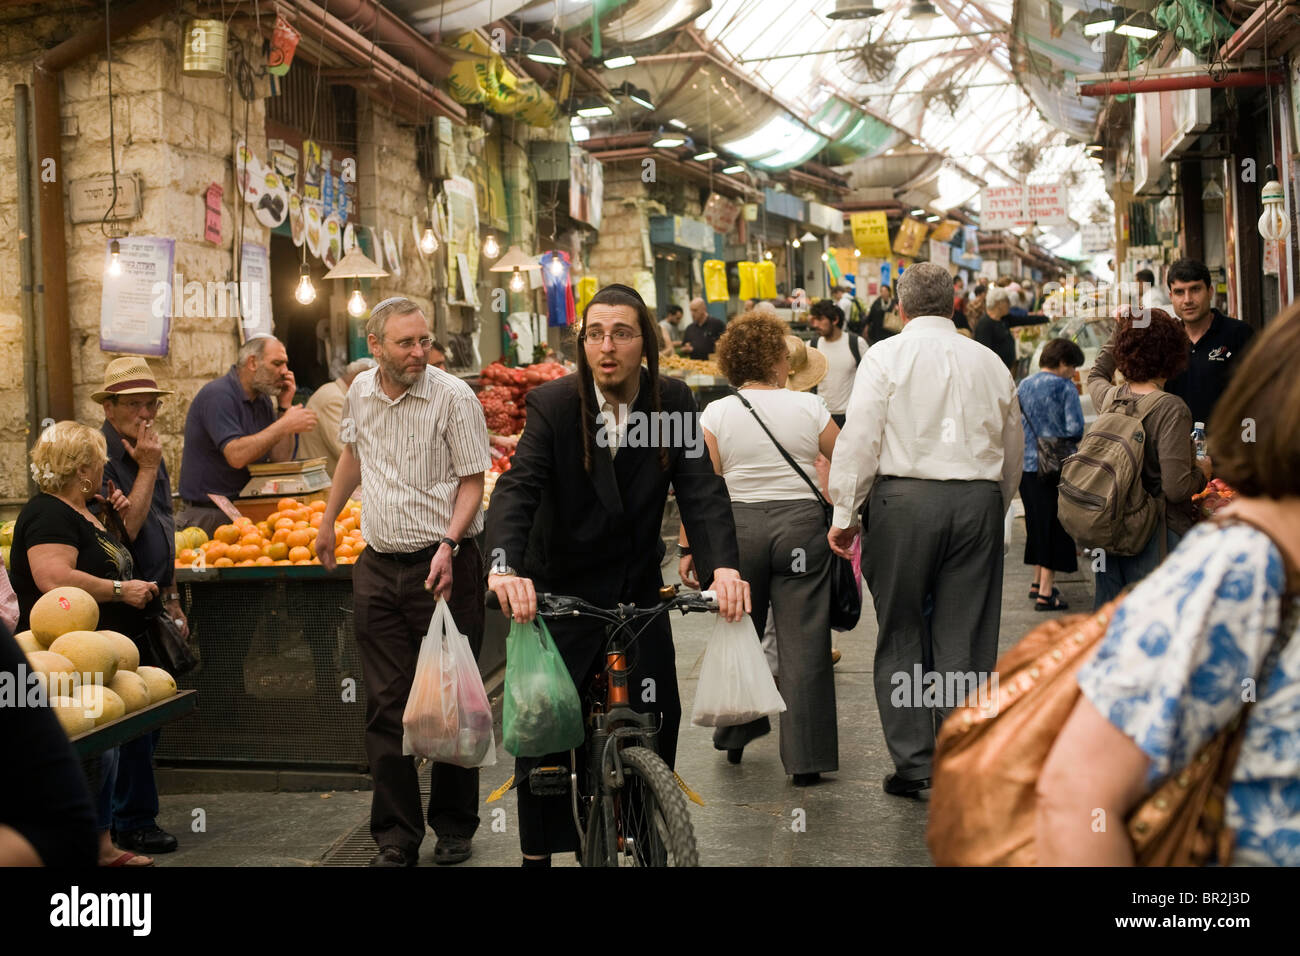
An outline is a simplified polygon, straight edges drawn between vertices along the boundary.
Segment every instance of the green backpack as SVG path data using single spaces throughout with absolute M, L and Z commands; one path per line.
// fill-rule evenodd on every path
M 1143 550 L 1160 520 L 1164 501 L 1148 493 L 1142 481 L 1144 452 L 1148 438 L 1142 420 L 1166 393 L 1157 391 L 1141 396 L 1119 396 L 1118 386 L 1107 393 L 1101 414 L 1083 437 L 1076 452 L 1062 462 L 1058 504 L 1058 520 L 1079 546 L 1089 550 L 1100 548 L 1113 555 L 1136 555 Z

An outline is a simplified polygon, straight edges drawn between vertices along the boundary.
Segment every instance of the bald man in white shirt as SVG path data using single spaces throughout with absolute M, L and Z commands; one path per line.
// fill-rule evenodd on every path
M 1014 380 L 995 352 L 957 333 L 952 321 L 952 276 L 941 266 L 921 262 L 906 269 L 897 287 L 903 331 L 870 347 L 859 367 L 829 475 L 834 518 L 828 537 L 835 553 L 848 557 L 858 532 L 858 512 L 870 496 L 861 566 L 875 603 L 878 631 L 873 678 L 882 724 L 897 771 L 884 779 L 886 793 L 919 797 L 928 789 L 936 728 L 954 707 L 971 700 L 980 681 L 993 671 L 997 651 L 1003 566 L 1003 518 L 1018 484 L 1023 458 L 1023 437 Z M 940 701 L 933 707 L 935 678 Z

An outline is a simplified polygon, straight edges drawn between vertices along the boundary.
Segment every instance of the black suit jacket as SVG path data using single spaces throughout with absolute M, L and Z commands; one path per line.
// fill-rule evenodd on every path
M 668 489 L 672 484 L 691 545 L 699 578 L 707 588 L 717 567 L 738 568 L 739 559 L 730 501 L 722 477 L 714 473 L 699 427 L 697 405 L 687 385 L 673 378 L 660 377 L 661 409 L 690 423 L 692 441 L 668 448 L 668 470 L 660 470 L 657 447 L 622 447 L 614 458 L 598 443 L 595 395 L 588 404 L 594 415 L 584 424 L 592 436 L 592 474 L 583 468 L 578 374 L 572 374 L 534 389 L 526 396 L 527 421 L 510 468 L 498 479 L 485 522 L 488 567 L 501 560 L 535 582 L 536 590 L 573 594 L 605 608 L 621 602 L 653 603 L 662 581 L 660 566 L 663 550 L 661 527 Z M 642 368 L 640 390 L 632 412 L 650 413 L 649 372 Z

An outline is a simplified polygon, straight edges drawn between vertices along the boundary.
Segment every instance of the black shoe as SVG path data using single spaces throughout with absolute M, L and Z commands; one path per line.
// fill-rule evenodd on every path
M 741 748 L 731 748 L 726 751 L 728 762 L 734 765 L 736 764 L 740 764 L 743 758 L 744 748 L 740 747 Z
M 1069 606 L 1068 603 L 1062 600 L 1060 590 L 1054 588 L 1049 599 L 1040 595 L 1035 604 L 1035 610 L 1038 612 L 1050 612 L 1068 610 Z
M 930 788 L 931 784 L 930 778 L 924 778 L 917 780 L 908 780 L 900 778 L 897 774 L 890 774 L 883 780 L 883 789 L 888 794 L 898 796 L 919 796 L 921 792 Z
M 419 857 L 415 854 L 408 854 L 399 847 L 390 845 L 382 847 L 379 851 L 369 862 L 370 867 L 415 867 Z
M 119 831 L 113 837 L 114 844 L 122 849 L 150 855 L 174 852 L 178 847 L 178 839 L 155 825 L 150 827 L 128 831 Z
M 820 773 L 810 773 L 794 774 L 792 780 L 794 786 L 799 787 L 806 787 L 820 782 L 821 778 Z
M 438 839 L 434 854 L 434 863 L 441 865 L 447 865 L 459 863 L 469 859 L 472 854 L 470 838 L 449 836 Z

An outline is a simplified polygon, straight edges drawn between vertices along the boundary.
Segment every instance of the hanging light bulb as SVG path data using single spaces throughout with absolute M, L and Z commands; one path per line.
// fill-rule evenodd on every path
M 294 293 L 296 301 L 303 305 L 311 304 L 316 299 L 316 290 L 311 280 L 309 267 L 304 263 L 300 268 L 300 278 Z
M 111 277 L 117 277 L 121 275 L 120 249 L 120 242 L 115 239 L 110 242 L 110 259 L 106 270 L 106 274 Z
M 1265 175 L 1267 180 L 1261 192 L 1263 212 L 1258 222 L 1260 234 L 1267 240 L 1274 241 L 1283 239 L 1288 235 L 1290 223 L 1285 210 L 1285 191 L 1277 176 L 1276 168 L 1270 164 L 1266 169 Z
M 513 271 L 509 283 L 509 287 L 512 292 L 521 293 L 525 291 L 526 287 L 525 277 L 522 271 L 516 267 Z
M 425 228 L 419 240 L 419 247 L 421 252 L 426 255 L 431 255 L 438 249 L 438 241 L 431 222 Z
M 348 314 L 355 318 L 361 317 L 367 311 L 367 305 L 361 291 L 359 280 L 354 280 L 354 286 L 348 301 L 347 308 Z
M 797 249 L 801 247 L 801 240 L 797 238 L 793 239 L 791 244 L 793 248 Z
M 552 258 L 549 264 L 549 269 L 552 275 L 557 278 L 563 276 L 564 264 L 563 260 L 559 258 L 558 254 L 553 254 Z
M 861 253 L 859 249 L 855 248 L 853 252 L 853 254 L 855 258 L 859 258 L 861 257 Z
M 489 259 L 496 259 L 500 254 L 500 248 L 499 243 L 494 234 L 489 233 L 483 244 L 482 251 L 484 256 Z
M 823 252 L 820 257 L 823 262 L 828 262 L 829 256 L 827 252 Z
M 767 260 L 773 260 L 773 254 L 771 250 L 766 250 L 763 257 Z

